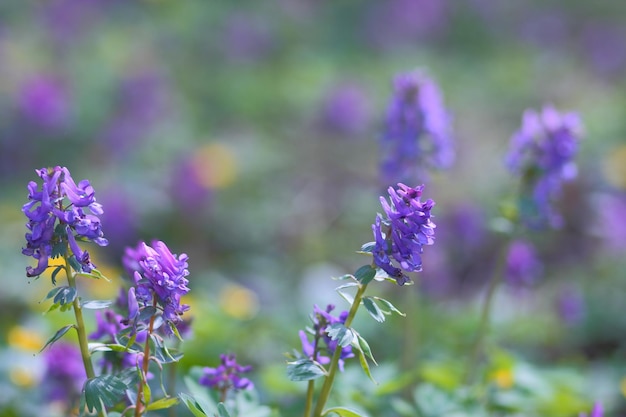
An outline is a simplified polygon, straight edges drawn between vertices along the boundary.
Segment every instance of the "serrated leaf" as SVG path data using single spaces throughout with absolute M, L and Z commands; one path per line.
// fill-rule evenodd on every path
M 99 413 L 104 413 L 106 407 L 112 407 L 122 400 L 128 387 L 124 381 L 116 376 L 112 375 L 103 375 L 86 381 L 84 388 L 84 394 L 87 409 L 91 412 L 95 410 Z
M 383 310 L 383 312 L 386 312 L 390 314 L 392 312 L 397 314 L 403 317 L 406 317 L 406 314 L 397 309 L 392 303 L 385 299 L 378 297 L 371 297 L 374 299 L 388 309 L 389 310 Z
M 59 287 L 59 291 L 57 291 L 54 297 L 53 302 L 62 306 L 70 304 L 75 300 L 77 293 L 76 288 L 67 286 Z
M 43 351 L 47 346 L 48 346 L 52 344 L 62 337 L 62 336 L 70 330 L 68 329 L 75 328 L 75 325 L 71 324 L 63 327 L 56 332 L 46 343 L 39 352 Z
M 231 417 L 228 411 L 224 405 L 224 404 L 220 402 L 217 407 L 218 413 L 218 417 Z
M 334 407 L 324 411 L 321 416 L 326 416 L 330 414 L 330 413 L 334 413 L 342 417 L 363 417 L 363 415 L 354 410 L 348 408 L 342 407 Z
M 149 410 L 153 410 L 164 409 L 169 408 L 175 405 L 179 402 L 178 398 L 174 397 L 164 397 L 152 403 L 148 404 L 146 410 L 151 411 Z
M 364 265 L 357 270 L 354 275 L 357 280 L 362 284 L 365 285 L 372 281 L 376 274 L 376 270 L 370 265 Z
M 308 358 L 304 358 L 293 362 L 288 362 L 287 367 L 287 376 L 292 381 L 306 381 L 316 379 L 327 374 L 326 370 L 318 363 Z
M 329 337 L 333 340 L 337 340 L 339 346 L 345 347 L 351 344 L 356 337 L 354 332 L 351 328 L 346 328 L 343 324 L 339 323 L 335 323 L 327 327 L 326 331 Z
M 81 303 L 81 308 L 90 309 L 103 309 L 107 308 L 111 306 L 113 302 L 110 300 L 88 300 L 90 301 L 85 301 Z
M 365 307 L 368 312 L 377 322 L 381 323 L 385 321 L 385 316 L 377 304 L 373 301 L 371 297 L 364 297 L 362 300 Z
M 179 396 L 183 403 L 192 414 L 196 417 L 209 417 L 206 413 L 195 399 L 189 395 L 184 393 L 179 393 Z

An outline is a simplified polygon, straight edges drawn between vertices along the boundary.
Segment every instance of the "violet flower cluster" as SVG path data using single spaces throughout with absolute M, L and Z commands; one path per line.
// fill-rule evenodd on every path
M 53 168 L 44 168 L 36 170 L 37 175 L 42 179 L 42 185 L 40 190 L 36 182 L 32 181 L 28 183 L 29 197 L 29 202 L 23 206 L 22 211 L 29 220 L 26 225 L 29 231 L 25 236 L 28 245 L 22 250 L 23 255 L 31 256 L 39 262 L 36 267 L 27 267 L 27 276 L 32 277 L 38 276 L 46 270 L 49 264 L 49 259 L 66 253 L 67 243 L 80 268 L 84 272 L 90 272 L 96 267 L 91 261 L 88 252 L 81 249 L 76 241 L 91 241 L 101 246 L 105 246 L 109 243 L 104 237 L 99 216 L 103 213 L 102 206 L 96 202 L 95 191 L 88 180 L 83 180 L 76 184 L 72 178 L 67 168 L 57 166 Z
M 199 380 L 200 384 L 224 393 L 231 389 L 238 390 L 253 389 L 254 385 L 250 380 L 241 375 L 252 370 L 252 366 L 243 366 L 237 363 L 235 354 L 222 354 L 220 357 L 221 364 L 217 368 L 205 367 L 203 373 Z
M 451 118 L 444 105 L 442 95 L 436 83 L 419 70 L 401 74 L 394 79 L 394 92 L 388 106 L 385 129 L 381 142 L 383 158 L 381 166 L 383 184 L 405 181 L 423 180 L 428 168 L 443 169 L 450 167 L 454 160 L 454 152 L 452 136 Z
M 309 340 L 307 332 L 300 330 L 299 335 L 301 340 L 303 353 L 310 359 L 324 365 L 330 363 L 332 356 L 337 348 L 338 342 L 330 337 L 327 332 L 330 325 L 337 324 L 344 324 L 348 316 L 348 311 L 342 311 L 337 318 L 330 314 L 336 306 L 329 304 L 324 311 L 315 304 L 314 309 L 311 319 L 313 323 L 313 328 L 308 332 L 313 334 L 313 341 Z M 354 357 L 352 346 L 349 345 L 342 348 L 340 359 L 338 363 L 339 368 L 342 372 L 344 368 L 344 360 Z M 326 349 L 320 344 L 323 340 Z
M 44 376 L 46 398 L 50 401 L 61 401 L 67 404 L 73 404 L 80 395 L 83 385 L 87 378 L 83 364 L 79 348 L 73 344 L 64 342 L 57 342 L 44 352 L 45 369 L 46 368 Z
M 151 306 L 155 307 L 161 311 L 163 319 L 170 325 L 174 326 L 182 321 L 181 315 L 189 310 L 189 306 L 181 303 L 181 297 L 189 291 L 187 278 L 189 274 L 186 254 L 174 255 L 163 241 L 154 241 L 150 247 L 144 242 L 140 242 L 136 248 L 127 248 L 124 260 L 124 265 L 133 275 L 134 286 L 129 289 L 128 296 L 129 319 L 136 323 L 141 309 Z M 169 325 L 164 330 L 168 332 Z
M 511 172 L 521 177 L 523 186 L 520 213 L 521 220 L 526 226 L 537 229 L 548 226 L 559 227 L 562 223 L 561 216 L 553 209 L 553 202 L 561 192 L 562 182 L 576 178 L 577 169 L 574 159 L 577 153 L 582 127 L 579 117 L 574 113 L 559 113 L 553 106 L 545 105 L 541 112 L 528 110 L 524 113 L 521 127 L 511 138 L 510 149 L 506 159 L 507 166 Z
M 375 265 L 384 271 L 400 285 L 405 284 L 411 280 L 404 272 L 418 272 L 422 270 L 422 261 L 423 245 L 433 245 L 435 224 L 431 219 L 431 211 L 435 204 L 433 200 L 429 199 L 423 203 L 420 199 L 424 185 L 413 188 L 399 182 L 397 190 L 389 186 L 389 202 L 383 197 L 379 197 L 386 217 L 378 214 L 372 228 L 375 240 L 372 252 Z

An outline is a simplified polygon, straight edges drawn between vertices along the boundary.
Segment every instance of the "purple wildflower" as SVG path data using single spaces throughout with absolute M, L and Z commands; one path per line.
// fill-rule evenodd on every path
M 48 267 L 49 258 L 53 256 L 54 249 L 59 249 L 59 245 L 68 245 L 73 255 L 81 266 L 82 272 L 89 272 L 96 267 L 91 262 L 88 252 L 80 249 L 76 240 L 86 240 L 91 241 L 101 246 L 105 246 L 109 243 L 104 237 L 98 216 L 103 213 L 102 206 L 96 202 L 94 189 L 87 180 L 80 181 L 78 185 L 74 182 L 67 168 L 58 166 L 50 169 L 44 168 L 35 171 L 43 182 L 41 191 L 33 180 L 28 184 L 29 196 L 30 201 L 23 206 L 22 211 L 30 221 L 26 225 L 30 232 L 25 235 L 27 245 L 22 251 L 23 255 L 31 256 L 39 261 L 37 267 L 27 267 L 27 277 L 38 276 Z M 57 228 L 57 222 L 65 226 Z
M 517 287 L 532 284 L 541 272 L 542 267 L 535 250 L 532 244 L 522 240 L 514 240 L 509 247 L 506 262 L 506 279 L 512 286 Z
M 79 397 L 84 383 L 86 380 L 86 375 L 83 364 L 80 351 L 75 345 L 63 342 L 57 342 L 48 348 L 44 354 L 46 369 L 44 377 L 46 395 L 49 401 L 64 401 L 71 407 Z
M 332 132 L 344 135 L 355 136 L 364 132 L 368 126 L 370 115 L 369 100 L 362 88 L 358 85 L 353 83 L 345 83 L 335 87 L 327 93 L 322 106 L 321 113 L 321 122 L 323 127 Z
M 581 413 L 580 412 L 579 417 L 602 417 L 603 415 L 603 408 L 601 403 L 597 402 L 596 402 L 593 407 L 590 414 L 588 415 L 585 413 Z
M 403 272 L 418 272 L 422 270 L 422 261 L 421 256 L 424 245 L 432 245 L 434 241 L 434 230 L 436 226 L 431 220 L 431 210 L 436 203 L 430 199 L 425 202 L 420 202 L 423 186 L 412 188 L 399 182 L 397 190 L 389 186 L 390 203 L 383 197 L 379 197 L 386 216 L 385 220 L 379 213 L 372 227 L 375 239 L 373 253 L 374 263 L 391 277 L 395 279 L 400 286 L 411 281 Z M 396 266 L 391 262 L 395 260 Z
M 65 126 L 69 118 L 69 99 L 67 91 L 61 83 L 57 79 L 47 76 L 40 76 L 29 80 L 22 86 L 19 95 L 19 106 L 22 114 L 31 121 L 43 128 L 59 128 Z
M 254 385 L 248 378 L 242 377 L 243 374 L 251 371 L 252 367 L 239 365 L 236 361 L 236 356 L 233 354 L 222 354 L 220 357 L 221 364 L 216 368 L 204 367 L 203 374 L 198 381 L 202 385 L 212 388 L 221 392 L 223 396 L 231 389 L 238 390 L 249 389 L 253 389 Z
M 444 105 L 442 95 L 436 83 L 419 70 L 398 75 L 394 83 L 394 93 L 388 106 L 385 131 L 382 137 L 381 145 L 383 156 L 381 167 L 383 182 L 388 183 L 399 181 L 412 181 L 426 175 L 429 168 L 442 169 L 448 168 L 454 160 L 454 152 L 451 131 L 451 118 Z
M 532 228 L 541 228 L 546 226 L 559 227 L 562 222 L 561 217 L 554 211 L 552 204 L 561 191 L 561 183 L 574 178 L 577 174 L 576 164 L 573 159 L 577 153 L 581 130 L 581 124 L 578 116 L 573 113 L 560 114 L 554 107 L 548 105 L 539 113 L 533 110 L 527 110 L 524 114 L 521 128 L 511 137 L 510 150 L 506 159 L 506 163 L 510 171 L 522 178 L 524 189 L 520 206 L 520 215 L 523 223 Z
M 181 297 L 189 291 L 187 278 L 189 274 L 186 254 L 174 255 L 162 241 L 153 241 L 152 247 L 141 241 L 135 249 L 127 249 L 124 265 L 132 271 L 135 285 L 128 293 L 128 301 L 129 309 L 137 316 L 136 302 L 143 307 L 155 305 L 162 311 L 163 319 L 174 325 L 180 321 L 183 313 L 189 310 L 189 305 L 180 304 Z
M 308 332 L 313 334 L 313 342 L 309 341 L 307 332 L 301 330 L 299 334 L 302 344 L 303 354 L 309 358 L 322 364 L 326 364 L 330 363 L 330 357 L 334 354 L 338 344 L 337 340 L 332 340 L 327 332 L 329 326 L 333 324 L 345 324 L 348 315 L 347 311 L 340 312 L 339 317 L 335 317 L 329 313 L 336 307 L 330 303 L 325 310 L 320 309 L 316 304 L 314 307 L 314 312 L 311 318 L 313 325 L 313 330 Z M 344 360 L 353 357 L 352 347 L 349 345 L 342 348 L 340 359 L 338 365 L 342 372 L 344 368 Z M 326 346 L 325 350 L 320 343 L 322 340 Z

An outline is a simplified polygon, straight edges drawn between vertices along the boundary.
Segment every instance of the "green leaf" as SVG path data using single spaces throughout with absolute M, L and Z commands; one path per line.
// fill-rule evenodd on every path
M 73 255 L 68 258 L 68 260 L 69 264 L 76 273 L 80 273 L 82 271 L 82 267 L 81 263 L 77 260 L 76 256 Z
M 364 285 L 365 285 L 372 281 L 376 274 L 376 269 L 375 269 L 370 265 L 364 265 L 357 270 L 354 275 L 356 279 Z
M 99 413 L 104 413 L 106 407 L 112 407 L 122 400 L 125 394 L 125 391 L 129 388 L 125 382 L 117 376 L 109 375 L 103 375 L 86 381 L 84 388 L 84 392 L 87 409 L 92 413 L 95 409 Z
M 191 396 L 187 394 L 183 393 L 179 393 L 179 396 L 183 403 L 188 409 L 195 417 L 209 417 L 197 401 Z
M 146 409 L 149 411 L 152 410 L 164 409 L 169 408 L 175 405 L 179 402 L 179 399 L 175 397 L 164 397 L 154 402 L 149 404 Z
M 47 346 L 48 346 L 52 344 L 62 337 L 68 331 L 72 328 L 76 328 L 76 326 L 72 324 L 63 327 L 56 332 L 46 343 L 39 352 L 43 351 Z
M 334 413 L 342 417 L 363 417 L 363 415 L 354 410 L 343 407 L 334 407 L 324 411 L 321 416 L 325 416 L 330 413 Z
M 345 274 L 339 277 L 334 277 L 331 279 L 339 281 L 349 280 L 353 280 L 356 278 L 351 274 Z
M 102 343 L 93 342 L 88 344 L 89 351 L 90 353 L 97 352 L 108 352 L 112 351 L 117 352 L 140 353 L 140 350 L 133 349 L 121 344 L 111 343 L 108 344 Z
M 415 402 L 420 411 L 420 415 L 427 417 L 437 417 L 446 415 L 458 409 L 459 407 L 447 393 L 429 384 L 422 384 L 415 390 L 414 395 Z
M 196 368 L 191 371 L 197 370 L 200 372 L 197 374 L 187 375 L 183 378 L 186 386 L 190 394 L 193 401 L 197 403 L 202 411 L 206 413 L 216 409 L 216 401 L 209 395 L 209 391 L 203 386 L 198 383 L 199 376 L 202 374 L 202 369 Z
M 371 297 L 374 299 L 379 303 L 383 305 L 387 310 L 383 310 L 384 313 L 391 314 L 392 312 L 397 314 L 403 317 L 406 317 L 406 314 L 397 309 L 392 303 L 385 299 L 378 297 Z
M 81 308 L 90 309 L 104 309 L 110 307 L 110 306 L 113 302 L 110 300 L 88 300 L 90 301 L 85 301 L 81 303 Z
M 56 277 L 60 271 L 61 271 L 64 269 L 64 265 L 58 265 L 54 270 L 52 273 L 51 278 L 53 286 L 54 285 L 56 285 Z
M 95 279 L 103 279 L 108 282 L 112 281 L 105 276 L 98 270 L 97 269 L 93 269 L 90 273 L 84 272 L 79 272 L 78 271 L 77 276 Z
M 288 362 L 287 367 L 287 376 L 292 381 L 306 381 L 318 378 L 327 374 L 326 370 L 318 363 L 308 358 L 304 358 L 292 362 Z
M 368 312 L 377 322 L 381 323 L 385 321 L 385 316 L 382 311 L 378 306 L 372 299 L 371 297 L 363 297 L 363 303 L 365 307 Z
M 145 404 L 150 404 L 151 398 L 151 389 L 148 383 L 147 382 L 142 384 L 143 396 L 143 400 Z
M 228 411 L 224 405 L 224 404 L 220 402 L 217 407 L 218 411 L 218 417 L 231 417 Z
M 341 347 L 345 347 L 351 344 L 356 339 L 356 335 L 354 331 L 350 328 L 346 328 L 343 324 L 339 323 L 335 323 L 327 327 L 327 333 L 332 340 L 336 340 Z
M 368 343 L 361 335 L 357 333 L 356 335 L 358 344 L 357 349 L 364 353 L 366 357 L 369 357 L 375 365 L 379 366 L 378 365 L 372 354 L 371 349 Z
M 76 288 L 67 286 L 63 287 L 60 287 L 54 297 L 53 302 L 62 306 L 73 303 L 76 297 L 77 293 Z
M 375 246 L 376 246 L 376 242 L 368 242 L 364 244 L 363 244 L 359 252 L 362 253 L 368 253 L 368 254 L 372 253 Z
M 358 355 L 359 361 L 362 368 L 371 381 L 378 384 L 372 375 L 367 360 L 366 355 L 361 344 L 361 338 L 364 345 L 369 353 L 369 356 L 373 359 L 369 346 L 361 336 L 356 333 L 356 337 L 357 343 L 352 344 L 353 348 L 355 348 Z
M 51 290 L 50 290 L 44 299 L 45 300 L 55 297 L 57 293 L 63 289 L 65 287 L 56 287 Z

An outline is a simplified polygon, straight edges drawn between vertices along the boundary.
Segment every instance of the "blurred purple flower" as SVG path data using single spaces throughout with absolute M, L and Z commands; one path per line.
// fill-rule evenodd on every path
M 586 307 L 584 298 L 579 288 L 570 285 L 561 289 L 557 297 L 556 302 L 557 313 L 559 317 L 565 325 L 570 326 L 580 323 L 586 314 Z
M 101 246 L 105 246 L 109 243 L 103 236 L 101 225 L 98 215 L 103 213 L 102 206 L 96 202 L 94 190 L 87 179 L 75 184 L 67 168 L 58 166 L 53 168 L 45 168 L 34 170 L 44 183 L 40 191 L 36 182 L 32 181 L 28 183 L 29 197 L 29 202 L 23 205 L 22 211 L 30 221 L 26 225 L 30 232 L 25 235 L 27 245 L 21 252 L 38 260 L 37 268 L 27 267 L 27 277 L 38 276 L 48 267 L 48 262 L 56 245 L 67 243 L 76 259 L 81 265 L 83 272 L 89 272 L 96 267 L 91 262 L 87 251 L 82 251 L 77 243 L 76 238 L 91 241 Z M 56 228 L 57 220 L 66 227 Z M 70 203 L 64 205 L 66 198 Z M 93 215 L 83 210 L 88 209 Z
M 250 380 L 242 376 L 242 374 L 250 372 L 253 367 L 239 365 L 234 354 L 220 355 L 221 364 L 215 368 L 205 367 L 202 375 L 199 380 L 200 384 L 214 389 L 221 392 L 224 397 L 227 391 L 232 389 L 236 390 L 253 389 L 254 385 Z
M 301 340 L 303 353 L 310 359 L 318 362 L 321 364 L 328 364 L 331 360 L 330 358 L 334 353 L 337 348 L 338 344 L 337 340 L 332 340 L 327 332 L 330 325 L 335 324 L 345 324 L 348 315 L 348 311 L 341 312 L 338 318 L 330 314 L 334 309 L 335 305 L 329 304 L 325 310 L 320 309 L 316 304 L 314 307 L 314 311 L 310 318 L 313 323 L 313 340 L 309 341 L 307 332 L 300 330 L 299 335 Z M 349 345 L 342 348 L 340 358 L 338 365 L 340 371 L 344 371 L 344 360 L 353 357 L 352 347 Z M 325 349 L 319 342 L 324 341 Z
M 451 118 L 443 103 L 443 98 L 438 86 L 421 71 L 416 70 L 411 72 L 400 74 L 394 79 L 394 93 L 388 106 L 385 130 L 381 140 L 382 163 L 381 170 L 383 183 L 387 184 L 399 181 L 408 181 L 423 180 L 429 169 L 444 169 L 450 167 L 454 160 L 454 152 L 451 129 Z
M 599 212 L 599 220 L 597 224 L 592 225 L 593 230 L 599 233 L 601 238 L 606 242 L 606 247 L 616 254 L 622 255 L 626 246 L 626 217 L 626 193 L 614 195 L 603 195 L 596 198 L 597 205 Z
M 563 218 L 553 209 L 553 202 L 560 194 L 562 182 L 576 178 L 577 169 L 574 159 L 577 153 L 582 127 L 578 115 L 574 113 L 560 113 L 553 107 L 547 104 L 540 113 L 528 109 L 524 114 L 521 128 L 511 137 L 509 153 L 506 158 L 506 164 L 511 172 L 521 177 L 523 189 L 520 201 L 520 217 L 523 223 L 532 228 L 542 228 L 546 226 L 560 227 Z
M 203 207 L 210 201 L 212 194 L 212 190 L 203 183 L 198 170 L 198 161 L 197 154 L 193 154 L 182 157 L 174 166 L 171 177 L 173 180 L 171 186 L 171 191 L 173 199 L 186 213 L 196 212 L 199 207 Z
M 385 213 L 386 219 L 378 214 L 372 228 L 375 239 L 373 254 L 375 264 L 401 285 L 411 281 L 403 272 L 413 272 L 422 270 L 422 261 L 421 256 L 424 245 L 432 245 L 434 241 L 434 230 L 436 226 L 431 220 L 431 210 L 436 203 L 430 199 L 425 202 L 420 202 L 423 186 L 412 188 L 400 183 L 397 190 L 389 186 L 390 204 L 384 197 L 380 197 L 380 201 Z M 396 262 L 399 267 L 393 265 L 392 260 Z
M 89 28 L 93 28 L 102 4 L 102 0 L 51 0 L 42 4 L 41 17 L 43 24 L 49 31 L 51 38 L 62 44 L 84 38 L 84 32 Z
M 358 86 L 354 84 L 342 84 L 331 90 L 325 98 L 322 109 L 322 123 L 325 128 L 332 132 L 347 135 L 356 135 L 364 132 L 368 126 L 370 115 L 370 108 L 368 104 L 368 99 L 363 90 Z
M 227 21 L 222 33 L 222 40 L 220 43 L 224 48 L 223 52 L 226 57 L 235 62 L 241 63 L 256 62 L 266 57 L 274 46 L 274 42 L 271 24 L 253 15 L 247 15 L 239 12 L 232 15 Z
M 49 401 L 62 401 L 71 407 L 79 397 L 84 383 L 87 379 L 80 351 L 78 347 L 72 344 L 59 341 L 50 346 L 44 353 L 44 357 L 46 369 L 43 379 L 44 383 L 44 390 L 46 397 Z
M 596 402 L 593 407 L 590 414 L 588 415 L 585 413 L 581 413 L 580 412 L 579 417 L 603 417 L 603 411 L 604 411 L 601 403 L 600 402 Z
M 542 270 L 542 265 L 538 258 L 534 246 L 528 242 L 521 240 L 514 240 L 509 246 L 506 261 L 506 270 L 505 277 L 508 283 L 515 288 L 518 288 L 530 285 L 538 278 Z
M 68 123 L 70 114 L 70 99 L 69 94 L 65 86 L 57 79 L 52 76 L 41 75 L 36 77 L 28 79 L 20 88 L 18 98 L 18 102 L 19 108 L 23 116 L 31 122 L 42 128 L 55 129 L 62 128 Z
M 623 75 L 626 64 L 626 29 L 621 25 L 617 25 L 606 22 L 595 22 L 587 25 L 584 29 L 582 35 L 582 42 L 585 54 L 593 69 L 601 76 L 619 76 Z
M 186 254 L 176 255 L 172 254 L 167 246 L 162 241 L 153 241 L 152 247 L 141 241 L 136 248 L 128 248 L 124 263 L 127 269 L 134 270 L 133 277 L 136 290 L 129 293 L 129 307 L 138 302 L 144 307 L 156 304 L 162 312 L 163 319 L 175 326 L 181 319 L 182 314 L 189 310 L 189 305 L 180 304 L 181 297 L 189 291 L 187 278 L 189 274 Z M 168 332 L 169 327 L 165 326 L 165 332 Z M 131 320 L 136 318 L 130 316 Z

